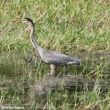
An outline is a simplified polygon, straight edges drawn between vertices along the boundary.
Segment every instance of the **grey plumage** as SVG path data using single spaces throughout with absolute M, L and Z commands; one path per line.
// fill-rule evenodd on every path
M 34 36 L 34 32 L 35 30 L 33 21 L 29 18 L 25 18 L 24 22 L 25 22 L 29 25 L 30 29 L 30 36 L 32 44 L 36 51 L 36 53 L 37 51 L 39 55 L 43 62 L 44 61 L 46 63 L 50 64 L 51 70 L 52 73 L 50 74 L 56 74 L 55 71 L 55 67 L 59 65 L 72 65 L 72 64 L 76 65 L 80 65 L 80 59 L 70 56 L 63 54 L 59 52 L 48 50 L 44 48 L 41 47 L 37 42 Z
M 67 65 L 71 64 L 80 65 L 80 60 L 74 57 L 68 56 L 59 52 L 52 51 L 42 48 L 41 47 L 39 53 L 42 60 L 47 63 L 58 65 Z

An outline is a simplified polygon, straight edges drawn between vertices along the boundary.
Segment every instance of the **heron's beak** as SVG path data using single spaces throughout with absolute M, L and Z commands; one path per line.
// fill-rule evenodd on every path
M 16 23 L 20 23 L 22 22 L 18 20 L 14 20 L 11 22 Z

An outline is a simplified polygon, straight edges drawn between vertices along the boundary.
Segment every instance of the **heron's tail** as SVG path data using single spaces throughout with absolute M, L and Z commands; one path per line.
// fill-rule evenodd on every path
M 80 65 L 81 64 L 81 60 L 76 58 L 72 58 L 72 61 L 68 62 L 68 65 L 72 65 L 70 64 L 76 65 Z

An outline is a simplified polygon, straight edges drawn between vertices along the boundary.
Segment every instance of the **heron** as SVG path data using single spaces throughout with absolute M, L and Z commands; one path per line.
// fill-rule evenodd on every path
M 30 33 L 30 37 L 32 44 L 32 45 L 34 48 L 36 53 L 40 58 L 42 61 L 50 65 L 50 73 L 48 74 L 53 74 L 55 76 L 59 75 L 58 74 L 56 71 L 57 67 L 61 65 L 80 65 L 80 61 L 81 63 L 80 59 L 72 56 L 66 55 L 60 52 L 55 51 L 46 49 L 46 48 L 41 47 L 35 38 L 35 24 L 31 18 L 25 17 L 27 18 L 24 18 L 23 22 L 25 22 L 28 26 L 29 31 Z

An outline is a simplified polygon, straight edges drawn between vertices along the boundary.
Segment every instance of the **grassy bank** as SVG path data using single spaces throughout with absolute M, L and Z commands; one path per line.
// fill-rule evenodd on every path
M 36 32 L 36 37 L 39 43 L 44 47 L 53 50 L 60 51 L 66 54 L 75 55 L 81 58 L 83 63 L 80 70 L 74 69 L 76 68 L 71 69 L 71 72 L 77 74 L 84 74 L 86 75 L 92 73 L 96 74 L 96 79 L 103 79 L 103 76 L 109 75 L 110 71 L 109 67 L 110 65 L 109 61 L 110 55 L 109 57 L 110 47 L 110 1 L 108 0 L 50 0 L 9 0 L 11 1 L 5 0 L 1 0 L 0 11 L 0 65 L 2 65 L 0 68 L 1 79 L 5 78 L 4 77 L 4 73 L 8 75 L 8 71 L 12 74 L 20 73 L 25 72 L 28 77 L 28 81 L 32 81 L 33 79 L 30 73 L 34 73 L 36 77 L 41 76 L 40 77 L 44 74 L 48 72 L 47 66 L 43 65 L 42 63 L 38 63 L 34 70 L 29 66 L 29 72 L 25 71 L 28 69 L 23 65 L 25 65 L 23 60 L 22 71 L 16 69 L 20 68 L 18 61 L 16 57 L 14 59 L 11 55 L 3 54 L 4 53 L 11 53 L 13 55 L 19 54 L 23 56 L 23 58 L 29 53 L 35 54 L 29 38 L 29 33 L 25 32 L 26 25 L 16 21 L 21 21 L 25 17 L 30 17 L 34 20 L 35 24 Z M 97 88 L 90 91 L 86 91 L 80 95 L 76 92 L 70 97 L 65 93 L 67 92 L 61 93 L 56 92 L 53 96 L 49 96 L 47 104 L 48 104 L 50 110 L 71 110 L 75 109 L 75 107 L 79 102 L 83 102 L 83 105 L 90 105 L 104 99 L 109 99 L 110 95 L 110 90 L 103 96 L 101 95 L 101 91 Z M 0 101 L 9 96 L 13 98 L 12 104 L 17 103 L 22 103 L 22 99 L 19 94 L 15 94 L 14 87 L 11 94 L 9 89 L 5 95 L 5 92 L 7 91 L 1 90 L 1 97 Z M 110 101 L 106 103 L 102 101 L 102 110 L 109 110 L 110 106 L 109 107 Z M 20 74 L 21 77 L 15 78 L 15 76 L 11 79 L 17 79 L 22 82 L 21 79 L 26 76 Z M 11 62 L 6 65 L 6 61 Z M 10 64 L 12 69 L 8 69 Z M 4 56 L 8 56 L 6 60 Z M 5 67 L 6 68 L 2 67 L 4 63 Z M 14 72 L 13 72 L 12 67 L 14 68 Z M 11 61 L 12 58 L 15 61 Z M 6 69 L 4 69 L 7 68 L 7 72 Z M 60 102 L 60 104 L 57 103 Z M 46 68 L 46 72 L 45 71 Z
M 28 37 L 27 38 L 26 32 L 24 32 L 25 27 L 24 24 L 19 24 L 18 25 L 17 20 L 21 20 L 25 17 L 31 17 L 36 23 L 36 34 L 38 34 L 38 40 L 41 44 L 41 45 L 45 47 L 50 48 L 57 50 L 61 50 L 64 52 L 69 52 L 70 49 L 77 51 L 86 50 L 86 51 L 99 50 L 109 50 L 110 44 L 109 37 L 110 33 L 109 29 L 110 23 L 109 15 L 110 9 L 109 1 L 90 1 L 83 0 L 81 1 L 71 0 L 65 1 L 58 0 L 54 1 L 48 0 L 41 1 L 43 0 L 29 1 L 31 0 L 23 1 L 17 0 L 13 0 L 11 1 L 2 1 L 1 6 L 1 33 L 0 46 L 0 50 L 9 49 L 22 50 L 26 49 L 30 47 L 31 48 Z

